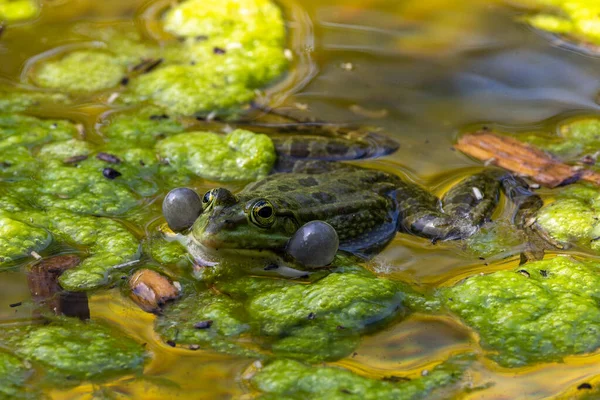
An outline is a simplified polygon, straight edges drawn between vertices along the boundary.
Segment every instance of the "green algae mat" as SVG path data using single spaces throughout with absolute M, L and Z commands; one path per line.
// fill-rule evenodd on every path
M 598 398 L 600 387 L 600 187 L 574 180 L 556 188 L 541 187 L 518 177 L 505 178 L 496 193 L 475 187 L 460 193 L 449 190 L 463 179 L 494 168 L 450 149 L 462 133 L 476 128 L 516 138 L 579 170 L 596 170 L 600 149 L 600 59 L 600 8 L 595 1 L 529 0 L 404 1 L 136 0 L 95 2 L 90 0 L 0 0 L 0 399 L 232 398 L 239 399 L 399 399 Z M 337 183 L 329 181 L 316 192 L 317 180 L 301 175 L 302 190 L 281 185 L 266 195 L 285 202 L 293 191 L 304 212 L 348 223 L 350 231 L 370 228 L 376 245 L 367 258 L 338 250 L 331 264 L 312 270 L 295 269 L 291 253 L 269 258 L 269 240 L 301 240 L 292 212 L 276 213 L 267 198 L 241 204 L 242 215 L 269 235 L 232 230 L 240 215 L 231 213 L 220 226 L 231 230 L 230 242 L 261 243 L 255 253 L 220 243 L 200 258 L 201 242 L 190 230 L 172 232 L 163 213 L 162 202 L 172 189 L 184 186 L 197 192 L 180 212 L 199 206 L 194 217 L 226 208 L 247 185 L 254 188 L 288 173 L 329 173 L 341 162 L 390 174 L 425 189 L 418 193 L 440 209 L 454 207 L 439 201 L 451 191 L 464 218 L 483 198 L 498 207 L 462 240 L 433 241 L 406 232 L 424 232 L 428 226 L 406 227 L 390 239 L 388 231 L 397 204 L 411 203 L 410 212 L 423 212 L 421 199 L 390 196 L 383 175 L 369 175 L 370 192 L 387 194 L 373 201 L 327 191 Z M 340 182 L 357 188 L 365 182 Z

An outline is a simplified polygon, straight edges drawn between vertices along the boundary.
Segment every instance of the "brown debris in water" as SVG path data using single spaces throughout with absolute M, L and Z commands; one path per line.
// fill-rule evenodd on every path
M 529 177 L 539 183 L 552 188 L 573 183 L 581 179 L 595 184 L 600 185 L 600 174 L 580 167 L 575 167 L 565 164 L 543 151 L 530 145 L 524 143 L 514 138 L 499 135 L 485 130 L 467 134 L 459 139 L 455 148 L 468 155 L 490 164 L 496 165 L 519 175 Z
M 69 269 L 76 267 L 80 262 L 80 258 L 75 255 L 61 255 L 45 259 L 34 265 L 30 269 L 27 274 L 28 286 L 34 301 L 47 307 L 57 315 L 63 315 L 75 317 L 85 320 L 90 318 L 90 314 L 86 292 L 72 292 L 64 291 L 58 283 L 58 279 L 63 272 Z
M 153 313 L 160 312 L 162 306 L 171 300 L 177 299 L 180 294 L 180 288 L 169 280 L 168 278 L 152 270 L 147 269 L 143 269 L 138 271 L 130 278 L 129 283 L 131 290 L 130 298 L 141 308 L 145 311 Z

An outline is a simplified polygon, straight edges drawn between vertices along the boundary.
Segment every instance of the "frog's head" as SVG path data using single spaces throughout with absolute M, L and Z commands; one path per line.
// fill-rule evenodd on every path
M 284 249 L 289 239 L 299 227 L 294 214 L 282 208 L 276 198 L 262 198 L 242 199 L 237 197 L 225 188 L 217 188 L 209 191 L 202 197 L 202 212 L 192 227 L 190 235 L 190 241 L 207 249 L 224 250 L 228 249 L 245 250 L 268 250 L 275 251 Z

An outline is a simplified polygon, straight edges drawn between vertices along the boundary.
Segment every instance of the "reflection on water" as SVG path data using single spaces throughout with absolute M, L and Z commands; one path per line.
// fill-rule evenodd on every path
M 396 138 L 402 144 L 396 153 L 381 160 L 367 161 L 363 164 L 392 171 L 439 191 L 480 165 L 451 149 L 456 133 L 466 124 L 481 122 L 509 125 L 524 123 L 547 129 L 546 119 L 565 113 L 598 113 L 595 97 L 600 88 L 599 60 L 550 46 L 546 39 L 511 19 L 519 12 L 494 1 L 400 0 L 312 0 L 284 1 L 294 48 L 302 56 L 299 70 L 275 90 L 269 100 L 280 111 L 302 118 L 313 117 L 328 121 L 350 122 L 378 127 Z M 248 391 L 239 378 L 252 360 L 218 355 L 213 353 L 176 350 L 160 344 L 152 330 L 152 316 L 136 310 L 127 300 L 108 293 L 91 297 L 91 318 L 102 318 L 122 327 L 126 332 L 142 342 L 155 354 L 143 381 L 117 381 L 106 390 L 138 398 L 187 398 L 228 398 Z M 367 375 L 379 376 L 393 372 L 410 376 L 415 370 L 461 349 L 478 350 L 477 339 L 452 320 L 415 317 L 364 339 L 355 357 L 338 363 Z M 22 70 L 32 56 L 75 40 L 64 32 L 79 32 L 81 21 L 94 21 L 100 30 L 105 20 L 122 19 L 121 24 L 145 24 L 139 8 L 150 3 L 140 0 L 116 1 L 47 1 L 40 21 L 11 27 L 0 40 L 0 80 L 19 83 Z M 454 243 L 434 245 L 420 238 L 398 235 L 389 247 L 370 264 L 371 269 L 390 278 L 428 284 L 446 283 L 476 273 L 515 266 L 516 258 L 489 265 L 485 260 L 475 263 Z M 474 385 L 492 384 L 467 396 L 474 399 L 514 398 L 516 394 L 538 398 L 558 393 L 596 374 L 597 356 L 571 358 L 565 365 L 552 364 L 518 371 L 499 370 L 490 362 L 471 372 Z M 10 306 L 28 299 L 26 276 L 16 271 L 2 274 L 0 285 L 0 320 L 13 322 L 26 317 L 29 310 Z M 67 115 L 91 127 L 107 107 L 85 103 L 69 109 Z M 86 398 L 97 389 L 90 385 L 51 393 L 57 398 Z

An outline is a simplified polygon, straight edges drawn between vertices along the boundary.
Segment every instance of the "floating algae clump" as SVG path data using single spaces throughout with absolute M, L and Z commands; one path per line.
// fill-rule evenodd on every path
M 17 355 L 29 361 L 33 361 L 45 366 L 50 379 L 54 378 L 62 380 L 66 377 L 77 380 L 101 380 L 114 375 L 141 371 L 147 356 L 141 345 L 112 328 L 107 327 L 95 322 L 84 323 L 74 319 L 63 319 L 44 326 L 32 326 L 22 331 L 12 331 L 11 337 L 7 340 Z
M 512 271 L 501 271 L 486 275 L 477 275 L 469 278 L 452 287 L 440 290 L 440 296 L 445 306 L 479 333 L 481 346 L 490 352 L 490 357 L 501 365 L 507 367 L 516 367 L 532 363 L 559 361 L 565 356 L 590 352 L 600 347 L 600 264 L 593 262 L 582 262 L 566 257 L 557 257 L 550 260 L 525 264 Z
M 45 120 L 33 117 L 18 115 L 0 114 L 0 151 L 17 146 L 31 146 L 43 144 L 58 140 L 64 140 L 71 139 L 77 132 L 75 125 L 68 121 L 64 120 Z
M 367 329 L 396 316 L 404 311 L 402 304 L 403 296 L 394 282 L 378 278 L 366 271 L 359 272 L 333 273 L 311 284 L 303 284 L 289 280 L 247 276 L 214 283 L 218 293 L 207 291 L 197 294 L 190 294 L 187 298 L 166 307 L 162 315 L 157 319 L 155 328 L 165 341 L 210 348 L 219 351 L 241 355 L 258 355 L 259 351 L 249 347 L 247 338 L 250 334 L 257 345 L 278 355 L 314 362 L 326 360 L 335 360 L 345 357 L 355 349 L 363 332 Z M 197 326 L 208 321 L 208 325 Z
M 41 228 L 36 227 L 5 217 L 0 214 L 0 267 L 4 264 L 25 257 L 29 257 L 32 251 L 39 252 L 46 248 L 51 241 L 51 236 L 48 232 Z
M 263 87 L 282 75 L 286 69 L 288 62 L 284 54 L 286 38 L 285 28 L 281 10 L 272 2 L 265 0 L 224 1 L 214 0 L 207 1 L 189 0 L 173 7 L 164 14 L 164 29 L 181 39 L 181 43 L 171 45 L 162 53 L 164 63 L 150 72 L 133 79 L 124 98 L 129 102 L 149 100 L 175 114 L 207 116 L 212 113 L 227 116 L 233 114 L 256 96 L 255 90 Z
M 162 141 L 157 144 L 157 151 L 172 165 L 179 170 L 186 170 L 198 176 L 217 181 L 243 181 L 259 179 L 266 176 L 272 168 L 276 158 L 274 146 L 270 138 L 263 134 L 255 134 L 249 131 L 238 129 L 226 135 L 220 135 L 208 132 L 191 132 L 173 136 Z
M 579 184 L 562 189 L 555 201 L 545 206 L 538 211 L 536 222 L 538 227 L 553 239 L 564 244 L 573 243 L 596 251 L 600 250 L 600 242 L 596 239 L 600 238 L 600 193 L 595 186 L 587 184 Z
M 0 352 L 0 399 L 8 399 L 37 398 L 33 396 L 27 396 L 25 392 L 25 383 L 27 379 L 31 374 L 30 368 L 29 370 L 20 359 L 4 352 Z
M 88 50 L 83 50 L 70 53 L 58 59 L 48 61 L 39 66 L 34 72 L 32 78 L 36 84 L 42 87 L 55 89 L 59 89 L 70 92 L 91 92 L 110 88 L 118 84 L 126 72 L 125 67 L 121 65 L 115 57 L 108 53 L 100 51 Z
M 266 395 L 260 398 L 268 399 L 350 399 L 368 399 L 412 400 L 429 398 L 434 391 L 446 388 L 452 390 L 451 385 L 459 382 L 465 370 L 472 362 L 468 356 L 456 356 L 437 366 L 424 376 L 411 380 L 395 383 L 363 377 L 345 369 L 334 367 L 310 366 L 297 361 L 282 359 L 271 362 L 251 378 L 251 384 Z
M 225 296 L 207 292 L 194 294 L 166 307 L 165 311 L 156 321 L 155 329 L 165 341 L 185 345 L 196 345 L 213 349 L 217 351 L 233 354 L 251 356 L 256 356 L 256 353 L 236 343 L 235 339 L 241 334 L 249 330 L 249 326 L 246 321 L 246 316 L 242 304 Z
M 600 147 L 600 119 L 596 118 L 581 118 L 564 122 L 560 124 L 557 134 L 552 136 L 544 135 L 520 135 L 519 138 L 554 154 L 567 161 L 574 161 L 578 160 L 585 155 L 594 155 Z
M 76 268 L 67 271 L 60 276 L 60 283 L 63 288 L 74 291 L 94 289 L 102 286 L 110 282 L 110 275 L 113 270 L 139 258 L 139 242 L 125 227 L 118 222 L 107 218 L 102 218 L 83 216 L 55 209 L 44 212 L 27 209 L 19 209 L 15 207 L 17 212 L 12 213 L 0 211 L 0 232 L 8 234 L 0 237 L 0 250 L 4 259 L 0 261 L 0 265 L 10 265 L 11 261 L 28 256 L 32 250 L 40 251 L 47 247 L 51 239 L 47 232 L 51 233 L 55 241 L 89 248 L 89 256 Z
M 575 39 L 581 42 L 600 45 L 600 4 L 595 0 L 538 0 L 533 2 L 533 6 L 542 10 L 525 18 L 526 22 L 539 29 L 553 33 L 566 35 Z M 526 2 L 531 4 L 531 1 Z
M 134 145 L 137 147 L 152 148 L 157 141 L 171 135 L 183 132 L 184 128 L 183 124 L 166 114 L 162 109 L 155 107 L 148 107 L 130 112 L 122 112 L 109 115 L 102 122 L 101 132 L 113 143 L 115 142 L 127 145 Z
M 10 88 L 0 86 L 0 110 L 3 112 L 22 112 L 41 105 L 46 105 L 65 104 L 69 103 L 69 99 L 65 95 L 57 93 L 35 92 L 20 90 L 14 88 Z
M 9 21 L 9 22 L 25 20 L 35 17 L 39 12 L 39 6 L 37 1 L 33 0 L 0 0 L 0 21 Z

